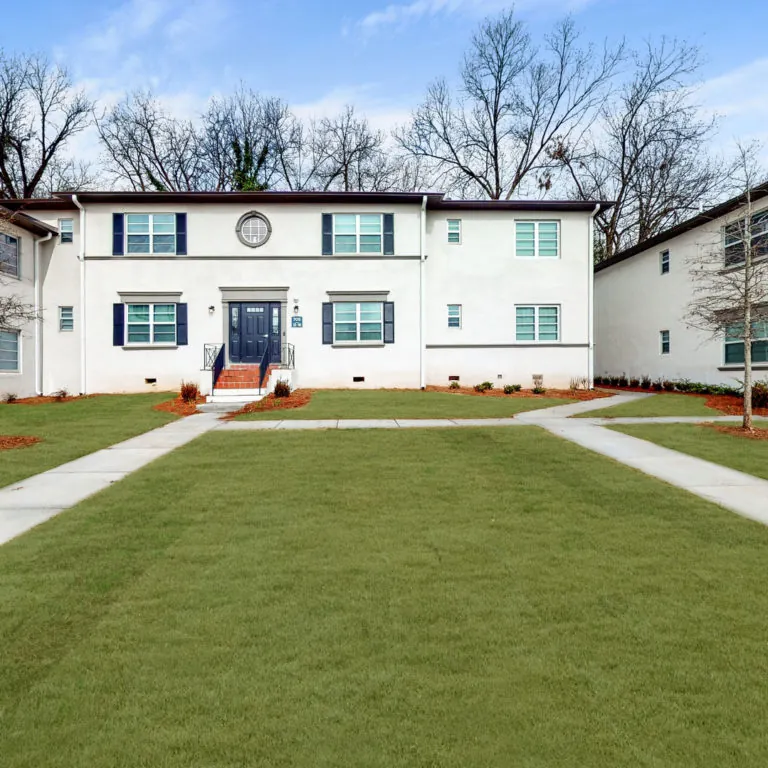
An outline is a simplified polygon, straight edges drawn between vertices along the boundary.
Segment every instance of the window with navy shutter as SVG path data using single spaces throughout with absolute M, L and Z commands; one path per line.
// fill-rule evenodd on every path
M 394 319 L 394 302 L 385 302 L 383 306 L 384 308 L 384 336 L 383 340 L 385 344 L 389 344 L 394 343 L 395 338 Z
M 113 255 L 124 255 L 124 214 L 120 213 L 113 213 Z
M 187 303 L 180 303 L 176 305 L 176 341 L 177 345 L 188 345 L 188 336 Z
M 115 303 L 113 306 L 113 346 L 124 346 L 124 341 L 125 315 L 124 303 Z
M 330 301 L 322 304 L 322 344 L 333 344 L 333 305 Z
M 383 255 L 394 255 L 394 214 L 389 213 L 383 215 Z
M 333 255 L 333 218 L 332 214 L 323 214 L 322 215 L 322 255 Z
M 187 213 L 176 213 L 176 255 L 187 255 Z

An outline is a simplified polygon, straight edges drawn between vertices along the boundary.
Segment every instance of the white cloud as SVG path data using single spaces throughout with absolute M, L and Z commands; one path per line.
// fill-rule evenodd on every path
M 509 0 L 413 0 L 409 3 L 393 3 L 379 10 L 371 12 L 357 22 L 356 26 L 368 33 L 373 33 L 382 27 L 390 25 L 403 25 L 417 21 L 424 17 L 462 13 L 473 15 L 482 15 L 494 13 L 511 6 Z M 514 7 L 518 10 L 569 12 L 578 10 L 598 0 L 518 0 Z

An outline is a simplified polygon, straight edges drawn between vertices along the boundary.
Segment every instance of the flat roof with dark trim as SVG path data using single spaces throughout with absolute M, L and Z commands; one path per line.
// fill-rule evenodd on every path
M 133 203 L 150 201 L 155 204 L 169 204 L 173 203 L 196 204 L 227 203 L 254 204 L 275 203 L 286 204 L 305 203 L 316 204 L 340 202 L 366 204 L 403 204 L 420 205 L 426 195 L 428 209 L 433 210 L 565 211 L 582 212 L 591 212 L 598 203 L 603 208 L 611 207 L 612 203 L 603 201 L 555 200 L 456 200 L 446 199 L 444 193 L 428 192 L 325 192 L 303 191 L 296 192 L 276 191 L 250 192 L 146 192 L 124 191 L 76 192 L 78 200 L 83 203 Z M 40 198 L 2 201 L 13 209 L 36 210 L 76 210 L 71 193 L 61 192 L 48 199 Z
M 58 229 L 20 211 L 16 210 L 12 210 L 4 206 L 0 206 L 0 217 L 21 228 L 32 233 L 40 236 L 44 236 L 48 234 L 58 234 Z
M 594 269 L 595 273 L 599 272 L 618 263 L 622 262 L 640 253 L 660 245 L 669 240 L 730 213 L 742 206 L 746 203 L 746 193 L 741 194 L 707 210 L 631 247 L 596 265 Z M 752 201 L 768 196 L 768 182 L 751 189 Z

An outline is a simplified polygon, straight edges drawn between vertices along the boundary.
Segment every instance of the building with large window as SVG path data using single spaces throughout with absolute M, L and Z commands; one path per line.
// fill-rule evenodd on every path
M 744 261 L 743 233 L 750 233 L 754 257 L 768 256 L 768 184 L 752 190 L 752 222 L 745 227 L 744 199 L 740 196 L 704 212 L 597 265 L 595 269 L 595 373 L 680 380 L 684 379 L 712 384 L 736 385 L 743 379 L 744 363 L 743 332 L 737 321 L 718 338 L 692 327 L 686 319 L 687 308 L 694 296 L 696 286 L 691 274 L 704 250 L 712 258 L 722 258 L 722 269 L 739 270 Z M 762 371 L 768 372 L 768 320 L 760 317 L 760 308 L 756 307 L 752 349 L 754 368 L 759 379 Z
M 302 387 L 420 387 L 457 380 L 466 386 L 486 380 L 530 386 L 533 374 L 543 374 L 546 387 L 565 387 L 574 378 L 592 375 L 592 219 L 600 203 L 568 201 L 454 201 L 436 193 L 181 193 L 83 192 L 44 200 L 8 201 L 8 230 L 23 218 L 37 222 L 48 239 L 35 245 L 39 267 L 25 266 L 0 288 L 6 292 L 22 287 L 37 296 L 41 317 L 3 344 L 0 392 L 127 392 L 177 388 L 181 380 L 196 381 L 207 392 L 216 378 L 216 394 L 247 397 L 278 377 Z M 45 236 L 27 233 L 33 242 Z

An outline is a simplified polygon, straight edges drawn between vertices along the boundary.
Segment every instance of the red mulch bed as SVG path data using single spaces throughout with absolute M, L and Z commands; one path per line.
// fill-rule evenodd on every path
M 756 440 L 768 440 L 768 429 L 756 429 L 752 432 L 745 431 L 741 426 L 731 426 L 712 423 L 699 425 L 703 427 L 713 429 L 716 431 L 733 436 Z
M 585 401 L 610 397 L 610 393 L 594 390 L 573 390 L 551 389 L 547 388 L 545 394 L 535 394 L 530 390 L 524 390 L 506 395 L 501 388 L 479 392 L 470 387 L 452 388 L 445 386 L 431 386 L 426 386 L 426 390 L 454 394 L 487 397 L 520 398 L 543 398 L 574 399 Z
M 710 408 L 717 410 L 727 415 L 741 415 L 743 407 L 742 398 L 731 395 L 705 395 L 689 392 L 671 392 L 629 387 L 610 387 L 611 392 L 637 392 L 660 395 L 669 394 L 674 394 L 685 395 L 690 397 L 705 398 L 705 405 Z M 753 408 L 754 416 L 768 416 L 768 408 Z
M 298 389 L 293 391 L 289 397 L 277 398 L 271 393 L 258 402 L 249 403 L 237 412 L 229 413 L 222 416 L 222 419 L 231 419 L 238 415 L 266 411 L 281 410 L 298 408 L 306 405 L 310 402 L 313 390 L 307 389 Z
M 0 451 L 28 447 L 37 443 L 40 442 L 40 438 L 32 436 L 10 436 L 0 435 Z
M 205 402 L 206 398 L 200 395 L 195 402 L 185 402 L 179 397 L 172 400 L 166 401 L 153 406 L 154 410 L 171 413 L 183 417 L 192 415 L 198 412 L 197 405 Z
M 17 399 L 6 403 L 9 405 L 40 405 L 54 403 L 62 403 L 91 397 L 94 395 L 87 395 L 83 396 L 79 395 L 69 396 L 64 397 L 44 396 L 37 396 Z

